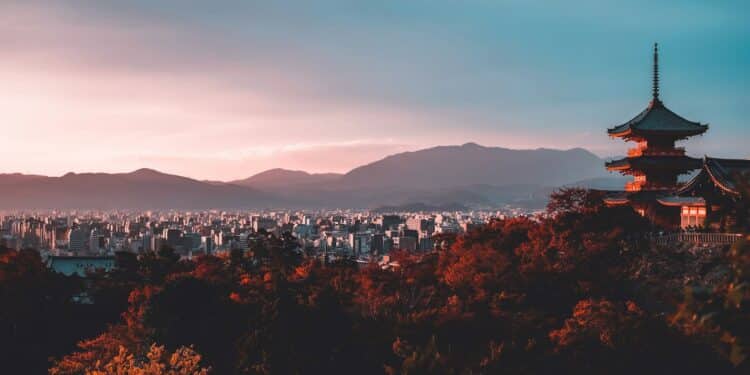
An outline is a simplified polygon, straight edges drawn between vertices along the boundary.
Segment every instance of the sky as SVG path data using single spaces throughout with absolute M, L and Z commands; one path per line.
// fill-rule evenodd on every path
M 144 167 L 200 179 L 233 180 L 275 167 L 316 172 L 342 172 L 391 154 L 435 146 L 475 142 L 483 145 L 522 149 L 583 147 L 603 157 L 624 154 L 627 144 L 607 138 L 606 128 L 625 122 L 644 109 L 650 100 L 652 44 L 660 42 L 661 99 L 674 111 L 691 120 L 710 124 L 709 133 L 685 143 L 691 155 L 750 158 L 750 5 L 749 1 L 639 0 L 624 1 L 458 0 L 193 1 L 189 0 L 69 1 L 1 0 L 0 7 L 0 111 L 2 173 L 14 172 L 55 175 L 71 172 L 125 172 Z

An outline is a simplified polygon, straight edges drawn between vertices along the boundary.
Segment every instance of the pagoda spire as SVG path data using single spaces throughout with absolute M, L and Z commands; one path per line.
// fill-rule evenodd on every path
M 654 102 L 660 102 L 659 95 L 659 76 L 658 53 L 658 43 L 654 43 L 653 60 L 653 86 L 652 93 Z

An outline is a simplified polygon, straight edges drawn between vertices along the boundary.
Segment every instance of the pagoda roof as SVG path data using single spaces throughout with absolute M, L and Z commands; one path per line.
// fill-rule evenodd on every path
M 708 130 L 708 125 L 697 122 L 690 121 L 678 115 L 666 107 L 658 98 L 654 98 L 646 109 L 629 121 L 618 126 L 608 129 L 608 133 L 612 136 L 617 137 L 626 137 L 636 134 L 640 134 L 688 136 L 701 134 Z
M 689 170 L 701 168 L 701 160 L 683 155 L 684 156 L 650 156 L 628 157 L 621 159 L 610 161 L 605 164 L 608 170 L 612 170 L 645 169 L 685 169 Z
M 703 206 L 707 203 L 703 198 L 699 197 L 690 197 L 670 196 L 657 199 L 659 203 L 665 206 Z
M 622 205 L 634 202 L 650 202 L 659 200 L 672 195 L 672 192 L 656 191 L 637 191 L 633 192 L 623 191 L 606 191 L 604 198 L 605 203 L 609 205 Z
M 605 204 L 613 206 L 616 205 L 624 205 L 630 202 L 629 201 L 627 196 L 627 192 L 623 191 L 601 191 L 605 194 L 603 199 Z
M 702 170 L 677 192 L 681 195 L 686 195 L 694 191 L 701 182 L 709 181 L 719 189 L 732 195 L 738 196 L 742 195 L 742 189 L 750 189 L 750 160 L 744 159 L 725 159 L 705 157 L 703 161 Z

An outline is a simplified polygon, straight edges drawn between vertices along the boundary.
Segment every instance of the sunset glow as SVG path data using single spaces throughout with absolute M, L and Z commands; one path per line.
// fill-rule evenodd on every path
M 272 167 L 339 173 L 397 152 L 438 145 L 470 142 L 513 148 L 586 148 L 602 156 L 615 155 L 619 145 L 602 137 L 601 129 L 613 118 L 623 118 L 642 106 L 648 91 L 648 46 L 655 38 L 663 42 L 664 98 L 688 117 L 712 119 L 712 139 L 691 141 L 691 150 L 722 155 L 746 152 L 748 105 L 748 74 L 736 70 L 750 61 L 747 43 L 741 43 L 748 27 L 731 8 L 712 8 L 708 22 L 690 17 L 705 11 L 697 2 L 679 25 L 630 24 L 615 14 L 626 9 L 580 9 L 550 21 L 555 7 L 515 7 L 479 2 L 433 5 L 420 2 L 397 9 L 392 2 L 366 3 L 326 1 L 294 6 L 296 12 L 286 12 L 284 7 L 252 3 L 217 6 L 208 16 L 198 17 L 201 8 L 179 9 L 180 2 L 123 2 L 118 5 L 85 5 L 81 2 L 8 2 L 0 4 L 0 116 L 4 141 L 0 156 L 9 161 L 0 171 L 58 175 L 71 171 L 126 171 L 148 167 L 201 179 L 235 180 Z M 536 24 L 553 23 L 570 31 L 563 33 L 527 31 L 518 39 L 520 21 L 533 30 Z M 615 35 L 622 50 L 612 51 L 596 34 Z M 640 17 L 657 19 L 671 11 L 663 5 Z

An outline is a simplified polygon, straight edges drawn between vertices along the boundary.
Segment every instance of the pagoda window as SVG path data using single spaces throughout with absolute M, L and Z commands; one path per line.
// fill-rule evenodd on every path
M 684 229 L 690 227 L 699 227 L 703 226 L 705 221 L 706 215 L 706 206 L 682 206 L 681 211 L 681 227 Z

